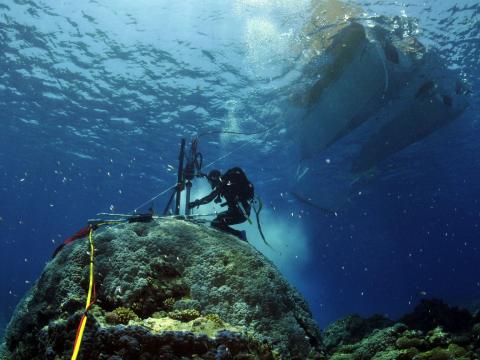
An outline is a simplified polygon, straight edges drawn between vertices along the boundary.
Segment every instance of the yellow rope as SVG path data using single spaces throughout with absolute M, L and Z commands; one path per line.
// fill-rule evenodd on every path
M 94 254 L 93 235 L 92 237 L 93 232 L 93 228 L 91 228 L 90 231 L 89 235 L 90 253 L 90 265 L 89 288 L 86 303 L 86 309 L 87 311 L 90 306 L 94 279 Z
M 75 342 L 74 349 L 71 360 L 76 360 L 79 352 L 87 319 L 86 314 L 91 304 L 91 300 L 92 296 L 94 280 L 94 252 L 93 235 L 92 237 L 93 232 L 93 228 L 91 228 L 89 233 L 90 255 L 90 267 L 89 286 L 86 303 L 85 309 L 85 313 L 82 318 Z
M 74 351 L 72 355 L 72 360 L 76 360 L 78 355 L 85 327 L 87 318 L 86 316 L 83 316 L 81 320 L 80 330 L 78 334 L 77 340 L 75 343 Z

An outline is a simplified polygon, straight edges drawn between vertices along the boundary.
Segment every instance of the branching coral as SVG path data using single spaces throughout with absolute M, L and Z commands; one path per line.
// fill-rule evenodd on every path
M 163 301 L 163 305 L 164 309 L 168 310 L 172 310 L 176 300 L 174 298 L 170 297 L 168 298 L 167 298 Z

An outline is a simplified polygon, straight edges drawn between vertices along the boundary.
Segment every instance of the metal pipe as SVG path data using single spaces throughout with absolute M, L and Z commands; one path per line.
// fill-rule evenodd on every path
M 175 215 L 179 215 L 180 211 L 181 193 L 183 186 L 183 170 L 184 172 L 183 165 L 184 161 L 185 143 L 185 139 L 181 139 L 181 144 L 179 158 L 179 163 L 177 180 L 176 199 L 175 209 L 174 213 Z
M 185 215 L 188 216 L 191 214 L 191 210 L 188 205 L 190 202 L 190 197 L 192 185 L 192 181 L 188 180 L 186 182 L 186 200 L 185 211 Z
M 186 196 L 185 215 L 190 215 L 191 209 L 187 206 L 190 202 L 191 190 L 192 186 L 192 182 L 194 178 L 196 169 L 195 163 L 197 156 L 197 140 L 193 138 L 190 148 L 189 154 L 187 157 L 187 163 L 185 167 L 184 177 L 185 181 L 186 191 Z

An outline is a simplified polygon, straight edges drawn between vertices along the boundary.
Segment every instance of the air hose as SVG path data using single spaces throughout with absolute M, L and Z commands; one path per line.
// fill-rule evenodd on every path
M 260 197 L 257 196 L 252 202 L 252 207 L 255 213 L 256 217 L 257 225 L 259 233 L 263 241 L 267 246 L 273 250 L 272 246 L 267 242 L 262 230 L 260 219 L 260 213 L 263 207 L 263 204 Z M 258 208 L 254 205 L 258 203 Z

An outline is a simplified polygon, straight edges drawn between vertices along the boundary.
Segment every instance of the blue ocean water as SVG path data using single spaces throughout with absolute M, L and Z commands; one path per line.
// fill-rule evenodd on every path
M 479 111 L 480 5 L 475 1 L 452 1 L 356 2 L 362 20 L 381 15 L 411 19 L 416 25 L 416 37 L 429 49 L 434 49 L 446 69 L 458 72 L 469 88 L 469 107 L 455 120 L 377 164 L 373 170 L 361 175 L 353 174 L 344 165 L 350 158 L 350 143 L 363 140 L 362 133 L 311 155 L 306 162 L 300 156 L 298 132 L 306 109 L 291 99 L 297 88 L 311 85 L 306 58 L 310 49 L 305 47 L 305 25 L 311 21 L 313 2 L 295 0 L 263 0 L 156 2 L 148 0 L 102 2 L 98 1 L 0 0 L 0 249 L 0 325 L 3 329 L 19 300 L 34 283 L 57 246 L 99 212 L 129 212 L 175 183 L 179 142 L 201 134 L 199 145 L 207 164 L 225 170 L 235 165 L 244 168 L 264 202 L 263 228 L 275 251 L 264 248 L 254 227 L 244 224 L 252 243 L 272 259 L 287 278 L 304 294 L 320 326 L 353 312 L 363 315 L 381 313 L 395 318 L 410 310 L 424 297 L 439 297 L 452 304 L 473 306 L 480 301 L 480 196 L 480 122 Z M 205 183 L 199 180 L 194 186 L 195 197 L 205 192 Z M 161 212 L 168 196 L 156 198 L 154 206 Z

